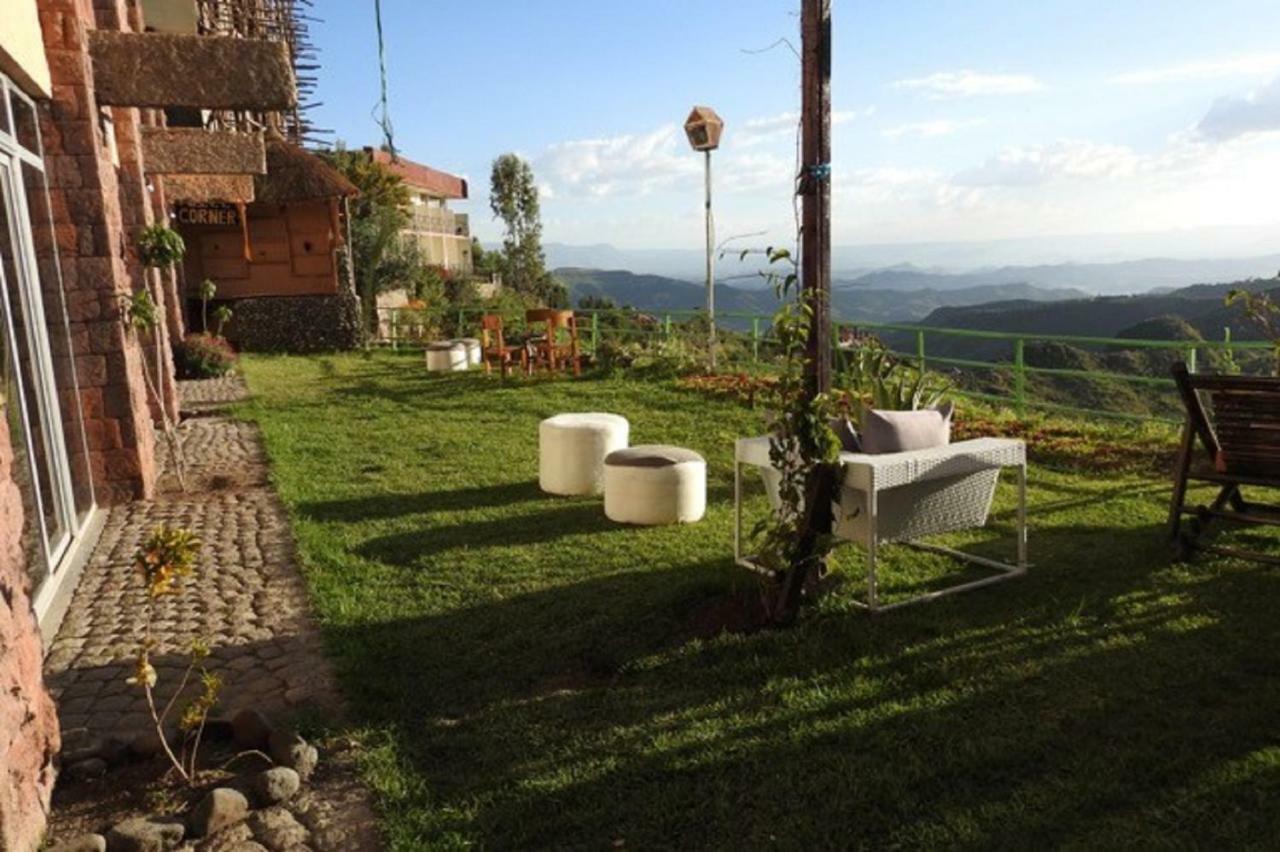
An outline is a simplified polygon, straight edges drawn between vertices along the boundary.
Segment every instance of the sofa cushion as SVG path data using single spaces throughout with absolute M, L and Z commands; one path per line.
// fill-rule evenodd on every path
M 867 409 L 863 412 L 861 439 L 862 453 L 875 454 L 903 452 L 933 448 L 949 444 L 953 404 L 949 402 L 937 408 L 912 411 L 894 411 Z
M 666 467 L 689 462 L 704 462 L 703 457 L 694 451 L 679 447 L 663 445 L 639 445 L 613 451 L 605 459 L 605 465 L 615 467 Z

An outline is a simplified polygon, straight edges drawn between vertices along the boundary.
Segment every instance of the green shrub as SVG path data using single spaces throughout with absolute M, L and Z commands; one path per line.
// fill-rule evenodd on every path
M 137 247 L 140 259 L 145 266 L 152 268 L 167 268 L 181 261 L 185 255 L 186 249 L 184 241 L 178 232 L 161 224 L 155 224 L 143 230 L 138 236 Z
M 226 375 L 236 366 L 237 354 L 226 339 L 204 333 L 200 333 L 187 336 L 175 349 L 175 363 L 181 378 L 190 379 L 216 378 Z
M 683 376 L 701 369 L 705 359 L 697 348 L 680 339 L 664 339 L 640 342 L 627 342 L 606 338 L 600 342 L 595 355 L 594 365 L 603 372 L 613 374 L 623 372 L 650 378 L 671 378 Z

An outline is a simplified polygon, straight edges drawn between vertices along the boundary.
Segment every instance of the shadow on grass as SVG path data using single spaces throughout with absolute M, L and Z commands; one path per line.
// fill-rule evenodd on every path
M 300 515 L 314 520 L 341 523 L 352 523 L 439 512 L 454 512 L 510 506 L 547 498 L 535 481 L 509 482 L 444 491 L 437 491 L 402 494 L 378 494 L 357 498 L 318 502 L 305 502 L 298 505 L 297 510 Z
M 525 514 L 511 514 L 487 520 L 470 520 L 466 523 L 447 522 L 369 539 L 354 549 L 361 556 L 394 565 L 414 564 L 422 559 L 457 549 L 475 549 L 490 546 L 500 547 L 527 546 L 548 543 L 569 536 L 618 530 L 620 526 L 606 519 L 598 501 L 565 503 L 549 500 L 547 507 Z
M 620 840 L 635 848 L 1033 847 L 1043 845 L 1149 845 L 1175 835 L 1193 842 L 1266 842 L 1280 826 L 1276 809 L 1259 807 L 1258 794 L 1280 791 L 1280 757 L 1262 758 L 1249 785 L 1235 768 L 1275 743 L 1273 709 L 1280 698 L 1280 624 L 1268 603 L 1280 590 L 1275 573 L 1247 568 L 1166 581 L 1164 551 L 1147 528 L 1052 530 L 1047 549 L 1105 534 L 1118 557 L 1106 566 L 1063 560 L 1020 581 L 876 619 L 824 608 L 791 630 L 691 643 L 683 630 L 690 613 L 743 578 L 717 561 L 620 573 L 441 614 L 337 629 L 334 643 L 362 714 L 391 732 L 397 755 L 427 785 L 423 797 L 390 806 L 396 831 L 423 844 L 452 832 L 496 848 L 600 848 Z

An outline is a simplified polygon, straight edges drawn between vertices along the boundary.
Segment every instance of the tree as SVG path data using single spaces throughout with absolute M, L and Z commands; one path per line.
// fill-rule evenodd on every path
M 410 221 L 408 210 L 411 196 L 402 179 L 363 151 L 351 151 L 339 144 L 333 151 L 323 154 L 326 160 L 352 182 L 361 192 L 351 203 L 351 252 L 357 291 L 361 300 L 365 335 L 376 332 L 377 322 L 376 300 L 379 293 L 401 287 L 416 291 L 423 264 L 421 252 L 416 243 L 401 236 Z
M 611 298 L 607 296 L 586 295 L 580 298 L 578 303 L 578 307 L 583 310 L 616 311 L 619 307 L 617 303 Z
M 478 238 L 473 237 L 471 244 L 472 265 L 475 272 L 481 275 L 488 275 L 501 272 L 502 258 L 501 253 L 488 251 L 481 244 Z
M 353 219 L 367 219 L 378 210 L 390 208 L 401 211 L 407 223 L 410 191 L 401 178 L 362 150 L 349 150 L 340 141 L 332 151 L 322 152 L 321 156 L 356 186 L 360 194 L 351 200 L 350 205 Z
M 521 294 L 532 297 L 549 306 L 562 308 L 568 304 L 567 289 L 547 272 L 542 247 L 539 193 L 533 172 L 528 163 L 515 154 L 507 153 L 494 160 L 491 175 L 490 208 L 505 225 L 501 269 L 505 286 Z

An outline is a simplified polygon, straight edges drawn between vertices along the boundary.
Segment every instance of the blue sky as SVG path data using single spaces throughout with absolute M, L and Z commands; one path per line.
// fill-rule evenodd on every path
M 839 243 L 975 240 L 1280 224 L 1280 44 L 1280 4 L 1272 0 L 931 0 L 834 1 L 834 232 Z M 606 242 L 630 248 L 695 247 L 701 243 L 700 162 L 686 147 L 678 126 L 693 103 L 712 104 L 727 120 L 725 145 L 716 155 L 717 213 L 721 235 L 761 230 L 780 240 L 789 235 L 799 63 L 786 47 L 750 54 L 784 36 L 798 43 L 795 0 L 482 0 L 459 4 L 383 0 L 391 105 L 398 147 L 411 158 L 470 178 L 473 230 L 486 240 L 498 236 L 485 200 L 489 162 L 507 150 L 529 158 L 543 187 L 546 239 L 575 244 Z M 372 0 L 320 0 L 314 34 L 323 63 L 316 121 L 350 144 L 376 144 L 377 59 Z

